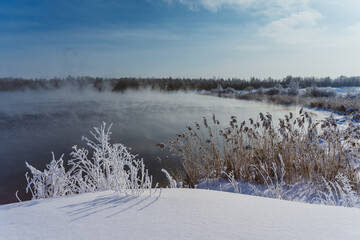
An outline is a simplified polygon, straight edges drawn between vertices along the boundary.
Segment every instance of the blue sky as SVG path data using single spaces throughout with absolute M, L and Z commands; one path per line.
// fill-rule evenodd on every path
M 71 0 L 54 1 L 50 0 L 14 0 L 8 1 L 0 0 L 0 77 L 12 76 L 37 78 L 41 77 L 88 76 L 115 77 L 129 76 L 136 77 L 232 77 L 249 78 L 253 76 L 263 78 L 281 78 L 287 75 L 302 76 L 330 77 L 360 75 L 359 59 L 360 49 L 360 1 L 354 0 L 183 0 Z

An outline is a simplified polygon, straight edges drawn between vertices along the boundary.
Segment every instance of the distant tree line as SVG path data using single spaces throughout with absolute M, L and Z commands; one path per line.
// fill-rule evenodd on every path
M 239 90 L 281 87 L 286 88 L 295 82 L 301 88 L 316 87 L 351 87 L 360 86 L 360 76 L 349 77 L 343 76 L 333 79 L 329 77 L 322 78 L 308 77 L 296 77 L 288 76 L 282 79 L 276 79 L 268 78 L 266 79 L 252 78 L 248 80 L 236 78 L 227 79 L 219 78 L 170 78 L 133 78 L 129 77 L 117 78 L 73 77 L 70 76 L 65 78 L 39 79 L 7 78 L 0 78 L 0 91 L 5 91 L 44 90 L 60 89 L 66 87 L 74 89 L 84 89 L 90 87 L 100 91 L 123 91 L 129 89 L 142 89 L 147 88 L 166 91 L 183 90 L 209 90 L 217 88 L 218 84 L 225 88 L 233 88 Z

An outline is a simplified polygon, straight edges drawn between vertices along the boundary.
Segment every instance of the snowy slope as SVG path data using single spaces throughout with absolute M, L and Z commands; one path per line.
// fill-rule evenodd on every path
M 150 196 L 146 194 L 139 197 L 120 196 L 111 191 L 84 194 L 65 197 L 25 202 L 0 206 L 0 239 L 85 239 L 89 240 L 94 239 L 278 239 L 360 239 L 360 209 L 308 204 L 217 191 L 193 189 L 163 189 Z

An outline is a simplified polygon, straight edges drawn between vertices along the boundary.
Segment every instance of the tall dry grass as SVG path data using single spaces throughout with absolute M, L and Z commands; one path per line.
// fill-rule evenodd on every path
M 266 179 L 279 180 L 288 184 L 302 182 L 322 184 L 324 180 L 335 181 L 339 172 L 348 178 L 354 188 L 358 193 L 359 177 L 357 165 L 359 161 L 359 147 L 360 127 L 350 122 L 346 128 L 337 125 L 334 119 L 330 118 L 319 122 L 313 122 L 309 114 L 301 109 L 296 117 L 292 112 L 275 122 L 270 113 L 264 114 L 260 113 L 258 122 L 251 119 L 247 122 L 238 122 L 236 117 L 232 116 L 228 127 L 221 128 L 219 122 L 214 115 L 210 123 L 205 117 L 202 124 L 196 122 L 194 127 L 188 126 L 186 131 L 178 134 L 176 139 L 168 142 L 169 150 L 179 157 L 185 170 L 184 182 L 190 187 L 196 185 L 200 179 L 225 177 L 231 173 L 235 178 L 265 184 Z M 262 173 L 268 174 L 265 178 Z

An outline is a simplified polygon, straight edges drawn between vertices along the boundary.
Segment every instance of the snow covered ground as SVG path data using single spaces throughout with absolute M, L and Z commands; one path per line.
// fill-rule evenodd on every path
M 360 239 L 360 209 L 309 204 L 216 191 L 195 189 L 159 189 L 152 195 L 144 194 L 138 197 L 119 195 L 111 191 L 92 193 L 24 202 L 0 206 L 0 239 L 10 240 L 15 239 L 85 239 L 89 240 L 94 239 L 278 239 Z

